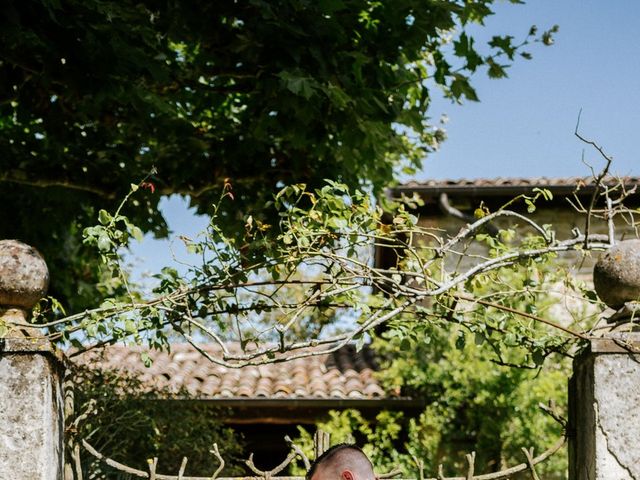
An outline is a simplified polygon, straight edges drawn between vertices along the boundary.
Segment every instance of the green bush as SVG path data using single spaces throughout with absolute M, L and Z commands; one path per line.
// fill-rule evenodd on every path
M 86 440 L 100 452 L 116 461 L 137 469 L 148 471 L 147 460 L 158 456 L 158 472 L 177 475 L 183 456 L 188 456 L 187 475 L 211 475 L 219 467 L 219 462 L 210 452 L 214 443 L 218 445 L 219 450 L 226 463 L 224 475 L 241 474 L 239 459 L 242 455 L 242 441 L 232 429 L 224 426 L 222 420 L 226 411 L 213 408 L 201 402 L 172 399 L 166 391 L 150 390 L 137 379 L 114 371 L 104 371 L 81 368 L 74 374 L 76 414 L 80 414 L 87 409 L 91 400 L 95 401 L 94 412 L 79 424 L 77 438 Z M 119 480 L 129 478 L 93 458 L 87 451 L 82 454 L 83 471 L 94 474 L 91 478 Z

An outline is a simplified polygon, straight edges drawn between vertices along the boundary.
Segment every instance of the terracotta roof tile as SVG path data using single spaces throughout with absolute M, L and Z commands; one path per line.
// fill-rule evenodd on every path
M 374 397 L 383 397 L 385 396 L 384 392 L 380 386 L 381 385 L 374 384 L 370 384 L 365 387 L 365 389 L 364 393 L 369 396 Z
M 450 193 L 495 195 L 529 191 L 536 187 L 547 188 L 559 194 L 571 194 L 578 187 L 585 193 L 592 191 L 596 181 L 591 177 L 574 177 L 552 178 L 545 177 L 515 178 L 499 178 L 462 179 L 454 180 L 450 179 L 442 180 L 411 181 L 391 189 L 390 194 L 395 195 L 402 193 L 417 192 L 424 194 Z M 636 176 L 615 177 L 610 175 L 604 179 L 604 184 L 614 185 L 621 181 L 629 188 L 640 185 L 640 177 Z
M 173 392 L 186 391 L 191 395 L 204 399 L 227 398 L 336 399 L 373 399 L 397 397 L 398 396 L 384 391 L 372 373 L 378 369 L 373 353 L 367 347 L 358 353 L 353 346 L 346 346 L 332 354 L 297 359 L 290 362 L 246 367 L 238 369 L 227 368 L 210 362 L 188 344 L 173 344 L 170 352 L 148 351 L 153 363 L 149 368 L 145 368 L 140 356 L 143 349 L 138 347 L 111 346 L 99 352 L 90 352 L 77 357 L 77 363 L 90 365 L 99 368 L 117 370 L 137 375 L 146 385 L 167 388 Z M 214 345 L 205 345 L 204 348 L 212 353 L 219 353 Z
M 562 186 L 593 185 L 595 182 L 592 177 L 580 177 L 575 176 L 571 177 L 552 178 L 546 177 L 527 177 L 505 178 L 501 177 L 493 178 L 465 179 L 450 179 L 440 180 L 432 179 L 420 182 L 412 181 L 405 183 L 400 187 L 428 187 L 449 186 L 484 187 L 507 186 Z M 640 184 L 640 177 L 636 176 L 619 177 L 628 185 L 636 184 Z M 605 179 L 605 183 L 616 183 L 619 178 L 610 176 Z

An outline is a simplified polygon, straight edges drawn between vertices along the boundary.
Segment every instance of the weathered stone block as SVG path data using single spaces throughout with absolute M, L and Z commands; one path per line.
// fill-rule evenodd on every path
M 63 366 L 61 359 L 45 340 L 29 339 L 0 339 L 0 479 L 33 480 L 61 480 L 63 476 L 63 394 L 62 390 Z
M 574 373 L 570 386 L 570 480 L 640 480 L 640 394 L 640 354 L 633 352 L 640 351 L 640 335 L 633 333 L 622 334 L 618 333 L 591 341 L 590 349 L 574 361 Z

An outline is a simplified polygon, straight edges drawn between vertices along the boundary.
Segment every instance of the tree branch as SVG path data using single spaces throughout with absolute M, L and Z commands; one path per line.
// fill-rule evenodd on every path
M 14 171 L 11 171 L 0 174 L 0 182 L 14 183 L 39 188 L 62 188 L 90 193 L 110 200 L 116 198 L 116 191 L 103 189 L 94 185 L 83 185 L 64 179 L 43 179 L 31 180 L 20 175 L 16 175 Z

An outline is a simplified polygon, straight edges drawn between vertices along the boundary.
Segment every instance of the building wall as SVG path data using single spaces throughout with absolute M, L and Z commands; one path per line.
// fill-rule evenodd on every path
M 581 234 L 585 232 L 585 217 L 567 208 L 539 208 L 536 212 L 527 216 L 540 225 L 551 225 L 552 230 L 556 232 L 556 239 L 563 240 L 573 238 L 572 230 L 578 229 Z M 436 214 L 432 211 L 419 214 L 419 226 L 431 230 L 436 234 L 446 239 L 455 236 L 466 224 L 463 220 L 446 214 Z M 559 260 L 581 278 L 590 279 L 593 267 L 598 257 L 598 253 L 571 251 L 560 254 Z M 447 262 L 447 269 L 453 269 L 464 270 L 477 263 L 479 259 L 470 257 L 471 255 L 486 256 L 489 251 L 485 245 L 476 241 L 462 243 L 457 250 L 465 254 L 465 257 L 452 255 Z M 499 229 L 515 228 L 517 233 L 516 237 L 513 243 L 516 244 L 526 236 L 537 233 L 532 228 L 516 218 L 498 218 L 492 225 Z M 620 239 L 636 237 L 636 231 L 621 218 L 616 220 L 616 237 Z M 590 233 L 606 234 L 608 230 L 607 222 L 594 218 L 590 227 Z M 416 239 L 419 244 L 435 247 L 435 241 L 426 236 Z

